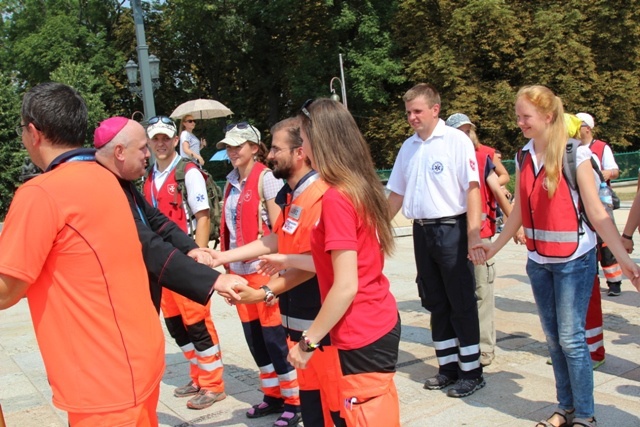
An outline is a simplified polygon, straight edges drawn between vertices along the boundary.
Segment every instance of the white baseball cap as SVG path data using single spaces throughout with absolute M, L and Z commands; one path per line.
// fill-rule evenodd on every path
M 582 112 L 581 113 L 577 113 L 576 116 L 577 117 L 585 124 L 590 128 L 594 128 L 595 124 L 593 117 L 590 114 Z

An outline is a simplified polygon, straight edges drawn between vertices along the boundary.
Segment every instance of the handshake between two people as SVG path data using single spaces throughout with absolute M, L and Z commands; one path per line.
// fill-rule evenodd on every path
M 214 290 L 225 299 L 228 304 L 251 304 L 265 301 L 265 291 L 260 288 L 256 289 L 250 286 L 245 278 L 236 274 L 228 273 L 219 276 L 214 285 Z M 224 252 L 219 251 L 208 248 L 198 248 L 190 251 L 188 255 L 199 263 L 215 268 L 230 263 L 225 259 Z M 287 268 L 285 255 L 274 253 L 276 254 L 263 255 L 259 257 L 260 261 L 257 269 L 257 273 L 267 276 L 273 276 Z M 266 303 L 270 306 L 278 303 L 278 300 L 275 298 Z

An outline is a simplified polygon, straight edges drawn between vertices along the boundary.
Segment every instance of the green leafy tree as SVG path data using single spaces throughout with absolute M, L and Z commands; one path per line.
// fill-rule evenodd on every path
M 3 72 L 0 72 L 0 164 L 2 164 L 2 168 L 0 168 L 0 222 L 5 216 L 19 182 L 21 166 L 26 155 L 20 140 L 16 133 L 15 129 L 20 123 L 20 106 L 21 100 L 19 94 L 19 88 L 12 77 Z
M 99 93 L 99 88 L 104 87 L 106 83 L 103 76 L 97 76 L 88 64 L 81 64 L 66 62 L 60 65 L 56 70 L 51 73 L 51 80 L 66 84 L 76 89 L 82 96 L 87 106 L 88 112 L 88 121 L 87 144 L 90 145 L 93 139 L 93 131 L 102 120 L 109 115 L 105 109 L 105 106 L 100 97 Z

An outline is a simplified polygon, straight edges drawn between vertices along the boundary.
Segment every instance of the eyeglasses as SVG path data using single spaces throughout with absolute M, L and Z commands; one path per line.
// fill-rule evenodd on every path
M 170 125 L 175 128 L 176 127 L 174 122 L 173 121 L 173 120 L 168 117 L 164 116 L 154 116 L 148 120 L 148 124 L 151 125 L 155 124 L 159 122 Z
M 293 147 L 281 148 L 272 146 L 269 151 L 271 153 L 275 155 L 283 151 L 287 151 L 288 150 L 290 152 L 300 147 Z
M 188 123 L 196 123 L 196 120 L 192 119 L 188 119 L 190 120 L 186 120 L 183 122 Z
M 226 133 L 235 128 L 242 130 L 249 128 L 250 128 L 257 138 L 257 140 L 258 144 L 260 141 L 260 137 L 256 132 L 254 128 L 247 122 L 240 122 L 238 123 L 233 123 L 228 125 L 223 128 L 223 133 L 227 134 Z
M 16 134 L 20 137 L 21 137 L 23 132 L 23 128 L 25 128 L 29 125 L 27 124 L 20 124 L 15 128 Z
M 308 108 L 314 101 L 314 99 L 309 99 L 302 105 L 301 110 L 301 111 L 311 122 L 311 116 L 309 110 L 308 112 Z

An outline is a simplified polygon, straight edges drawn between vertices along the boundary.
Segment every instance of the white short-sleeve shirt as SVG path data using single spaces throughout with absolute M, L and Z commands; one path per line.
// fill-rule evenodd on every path
M 398 154 L 387 185 L 388 189 L 404 197 L 402 211 L 405 217 L 412 219 L 433 219 L 464 214 L 467 210 L 467 192 L 470 182 L 479 182 L 478 166 L 473 144 L 464 132 L 445 125 L 444 121 L 440 119 L 429 138 L 423 141 L 416 133 L 404 142 Z
M 180 135 L 179 147 L 180 155 L 183 157 L 190 158 L 184 151 L 183 146 L 183 141 L 188 141 L 189 147 L 192 152 L 198 155 L 200 154 L 200 140 L 193 134 L 185 130 L 183 130 Z
M 534 251 L 528 251 L 528 258 L 539 264 L 562 263 L 576 259 L 595 247 L 597 240 L 596 233 L 590 229 L 584 222 L 582 226 L 584 232 L 580 237 L 577 250 L 572 256 L 565 258 L 555 258 L 542 256 Z M 582 145 L 577 148 L 576 157 L 576 168 L 585 161 L 590 161 L 592 153 L 588 146 Z M 538 164 L 534 148 L 533 140 L 530 140 L 522 150 L 528 150 L 533 161 L 534 169 L 536 176 L 544 163 Z M 579 200 L 579 195 L 577 191 L 570 188 L 571 193 L 574 204 L 577 210 Z M 516 165 L 518 172 L 521 168 L 516 155 Z M 597 177 L 595 170 L 593 174 Z
M 619 168 L 616 162 L 611 148 L 609 145 L 605 145 L 603 152 L 602 170 L 610 170 L 619 169 Z

